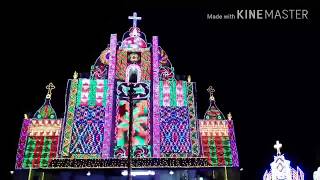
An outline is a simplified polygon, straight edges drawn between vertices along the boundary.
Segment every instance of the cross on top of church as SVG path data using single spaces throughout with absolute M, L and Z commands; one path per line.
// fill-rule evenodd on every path
M 47 99 L 51 99 L 52 91 L 54 88 L 55 90 L 55 85 L 54 87 L 53 83 L 50 82 L 46 87 L 46 88 L 48 91 L 46 97 Z
M 280 141 L 277 140 L 275 146 L 274 144 L 274 149 L 278 150 L 277 151 L 277 155 L 281 155 L 280 149 L 282 148 L 282 144 L 278 142 Z
M 206 90 L 209 92 L 210 96 L 210 100 L 214 100 L 214 98 L 213 94 L 215 91 L 215 90 L 212 86 L 208 86 L 210 87 Z
M 133 28 L 136 28 L 137 24 L 137 20 L 141 20 L 142 18 L 137 16 L 137 13 L 135 12 L 134 11 L 133 16 L 128 16 L 128 20 L 129 19 L 133 20 Z

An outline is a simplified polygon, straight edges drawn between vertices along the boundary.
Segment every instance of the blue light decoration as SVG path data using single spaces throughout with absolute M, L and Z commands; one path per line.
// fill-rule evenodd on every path
M 278 155 L 274 156 L 274 161 L 270 164 L 271 168 L 270 170 L 266 170 L 263 177 L 263 180 L 304 180 L 304 174 L 302 170 L 297 166 L 297 169 L 292 168 L 290 165 L 290 161 L 285 159 L 284 155 L 282 154 L 281 154 L 280 150 L 282 146 L 283 145 L 278 142 L 280 141 L 276 141 L 276 143 L 273 147 L 277 150 L 277 154 Z
M 160 149 L 163 156 L 186 156 L 186 154 L 191 152 L 190 128 L 189 121 L 189 116 L 187 107 L 160 107 L 160 125 L 161 135 L 160 137 L 161 141 L 161 145 Z

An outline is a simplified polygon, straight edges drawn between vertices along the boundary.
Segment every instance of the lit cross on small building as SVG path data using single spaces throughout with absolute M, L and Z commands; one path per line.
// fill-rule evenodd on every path
M 282 144 L 278 142 L 280 141 L 277 140 L 275 146 L 274 144 L 274 149 L 278 150 L 277 151 L 277 155 L 281 155 L 280 149 L 282 148 Z
M 136 28 L 137 24 L 137 20 L 141 20 L 142 18 L 137 16 L 137 13 L 135 12 L 134 11 L 133 16 L 128 16 L 128 19 L 132 19 L 133 21 L 133 28 Z
M 46 87 L 46 88 L 48 91 L 47 95 L 46 96 L 47 99 L 51 99 L 52 91 L 54 88 L 55 90 L 55 85 L 54 87 L 53 83 L 50 82 Z
M 210 100 L 214 100 L 214 98 L 213 94 L 215 91 L 215 90 L 212 86 L 208 86 L 210 87 L 206 90 L 209 92 L 210 96 Z

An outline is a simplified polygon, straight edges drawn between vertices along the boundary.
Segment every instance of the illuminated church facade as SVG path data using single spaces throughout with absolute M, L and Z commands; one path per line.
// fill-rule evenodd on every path
M 151 42 L 147 41 L 146 35 L 137 27 L 137 20 L 142 19 L 135 14 L 128 18 L 133 20 L 133 26 L 120 38 L 115 34 L 111 34 L 109 45 L 102 52 L 91 67 L 90 75 L 75 72 L 73 78 L 68 80 L 66 89 L 65 102 L 65 112 L 63 117 L 58 117 L 50 103 L 52 91 L 55 87 L 51 83 L 47 86 L 48 92 L 43 105 L 31 118 L 25 115 L 20 137 L 16 159 L 16 170 L 29 170 L 27 175 L 37 174 L 42 177 L 51 176 L 60 179 L 67 179 L 73 177 L 80 178 L 89 174 L 81 174 L 82 170 L 90 172 L 90 176 L 97 174 L 95 179 L 111 177 L 116 180 L 116 172 L 123 173 L 127 166 L 128 152 L 130 112 L 129 92 L 131 87 L 134 91 L 132 99 L 132 146 L 131 153 L 133 170 L 148 170 L 152 176 L 144 176 L 145 179 L 162 179 L 168 176 L 174 179 L 182 177 L 194 178 L 207 177 L 222 179 L 229 175 L 229 179 L 238 179 L 238 172 L 239 162 L 232 117 L 228 114 L 227 119 L 216 105 L 212 87 L 208 87 L 210 105 L 203 118 L 198 118 L 195 93 L 197 84 L 189 79 L 176 79 L 173 67 L 166 53 L 160 46 L 157 35 L 152 37 Z M 108 175 L 107 171 L 113 171 Z
M 274 146 L 274 147 L 277 151 L 277 153 L 275 157 L 274 155 L 274 160 L 270 165 L 271 169 L 270 170 L 266 170 L 263 176 L 263 180 L 304 180 L 304 174 L 302 170 L 297 166 L 297 169 L 292 168 L 290 164 L 291 162 L 285 158 L 283 154 L 281 154 L 280 150 L 282 146 L 283 145 L 278 142 L 280 141 L 276 141 L 276 143 Z

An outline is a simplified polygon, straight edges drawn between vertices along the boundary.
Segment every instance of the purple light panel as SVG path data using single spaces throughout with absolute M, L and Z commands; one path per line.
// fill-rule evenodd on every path
M 110 56 L 111 56 L 109 64 L 108 75 L 108 88 L 107 99 L 106 116 L 104 124 L 104 137 L 102 151 L 102 158 L 107 158 L 110 156 L 111 138 L 112 117 L 113 107 L 113 97 L 114 89 L 115 73 L 116 57 L 117 39 L 117 35 L 115 34 L 111 34 L 110 41 Z
M 233 121 L 231 120 L 227 120 L 228 124 L 229 134 L 230 141 L 230 145 L 232 153 L 232 157 L 233 167 L 239 167 L 239 163 L 237 151 L 235 136 L 234 131 Z
M 160 130 L 159 115 L 160 111 L 159 106 L 159 58 L 158 53 L 159 49 L 158 44 L 158 37 L 153 35 L 152 40 L 152 53 L 153 59 L 152 57 L 153 65 L 152 71 L 153 75 L 153 157 L 160 157 Z
M 22 167 L 22 166 L 24 155 L 26 144 L 26 143 L 28 136 L 28 130 L 30 123 L 31 125 L 31 120 L 27 119 L 24 119 L 23 124 L 21 131 L 20 136 L 18 147 L 16 159 L 16 169 L 21 169 Z

